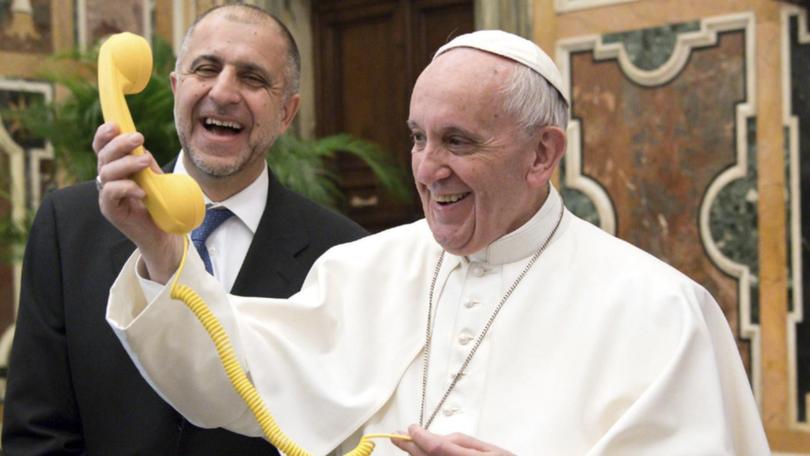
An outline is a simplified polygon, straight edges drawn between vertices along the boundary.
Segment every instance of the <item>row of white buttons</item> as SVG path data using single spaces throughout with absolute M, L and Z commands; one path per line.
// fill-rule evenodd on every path
M 463 331 L 458 338 L 458 342 L 462 345 L 466 345 L 472 340 L 474 336 L 467 331 Z M 471 309 L 479 304 L 479 301 L 475 298 L 470 298 L 463 304 L 467 309 Z
M 489 271 L 482 263 L 472 263 L 469 270 L 472 275 L 479 278 L 485 275 Z M 466 330 L 460 333 L 457 339 L 458 343 L 463 346 L 467 345 L 473 340 L 475 336 Z M 455 405 L 447 405 L 442 410 L 442 414 L 447 417 L 449 417 L 461 413 L 461 408 Z M 464 303 L 464 308 L 471 309 L 480 304 L 480 301 L 474 297 L 470 297 Z M 451 380 L 455 379 L 456 373 L 451 373 L 450 378 Z M 462 373 L 463 377 L 466 374 Z

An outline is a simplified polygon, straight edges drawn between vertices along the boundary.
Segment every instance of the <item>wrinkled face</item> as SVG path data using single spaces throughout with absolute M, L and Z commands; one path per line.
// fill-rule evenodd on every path
M 230 179 L 239 190 L 254 180 L 264 168 L 264 155 L 279 134 L 285 131 L 296 111 L 298 94 L 285 100 L 286 81 L 284 75 L 286 60 L 286 45 L 275 25 L 267 21 L 235 20 L 227 15 L 239 15 L 226 8 L 205 18 L 196 26 L 178 63 L 178 68 L 171 76 L 175 100 L 175 123 L 182 146 L 187 155 L 186 168 L 198 181 Z
M 471 255 L 525 223 L 539 208 L 546 194 L 528 176 L 536 159 L 537 136 L 517 126 L 514 116 L 502 108 L 502 87 L 516 63 L 478 50 L 458 48 L 441 55 L 426 68 L 417 81 L 412 94 L 408 124 L 413 139 L 412 166 L 416 185 L 427 221 L 435 239 L 449 252 L 459 255 Z

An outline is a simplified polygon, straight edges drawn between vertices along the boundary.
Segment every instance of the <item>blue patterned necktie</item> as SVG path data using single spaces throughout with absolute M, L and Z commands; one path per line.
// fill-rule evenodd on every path
M 192 231 L 191 235 L 191 239 L 201 258 L 205 266 L 206 271 L 213 275 L 210 257 L 205 243 L 209 235 L 224 222 L 229 218 L 234 215 L 230 210 L 224 207 L 211 208 L 206 210 L 206 214 L 203 222 L 200 226 Z

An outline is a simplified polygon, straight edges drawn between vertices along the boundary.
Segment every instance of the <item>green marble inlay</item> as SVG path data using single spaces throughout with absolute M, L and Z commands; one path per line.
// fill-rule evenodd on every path
M 615 43 L 622 43 L 627 54 L 634 65 L 643 70 L 652 71 L 664 64 L 673 53 L 678 34 L 700 30 L 700 21 L 672 24 L 659 27 L 607 34 L 602 37 L 602 42 L 606 44 Z
M 598 227 L 600 226 L 600 220 L 595 206 L 589 197 L 579 190 L 565 187 L 560 192 L 567 208 L 573 213 L 579 217 L 593 224 Z
M 589 197 L 581 191 L 567 186 L 564 178 L 566 162 L 564 158 L 560 163 L 559 167 L 560 171 L 560 193 L 567 209 L 579 217 L 593 224 L 598 227 L 600 226 L 600 219 L 595 205 Z
M 747 167 L 745 176 L 735 180 L 720 190 L 710 209 L 709 221 L 711 236 L 722 254 L 734 262 L 746 265 L 751 273 L 750 293 L 752 323 L 759 324 L 758 286 L 758 253 L 757 200 L 758 202 L 756 159 L 756 123 L 754 117 L 747 119 Z

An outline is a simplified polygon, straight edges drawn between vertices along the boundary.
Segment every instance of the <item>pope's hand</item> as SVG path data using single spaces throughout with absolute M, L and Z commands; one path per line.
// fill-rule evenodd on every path
M 396 446 L 413 456 L 462 456 L 495 455 L 500 456 L 513 455 L 507 451 L 464 434 L 456 433 L 448 435 L 440 435 L 434 434 L 416 425 L 411 425 L 407 431 L 413 440 L 409 441 L 391 439 Z
M 150 166 L 157 174 L 161 172 L 156 162 L 148 151 L 139 156 L 131 155 L 132 150 L 143 144 L 143 136 L 139 133 L 119 134 L 119 128 L 113 123 L 105 123 L 98 128 L 92 142 L 92 146 L 97 156 L 97 163 L 99 194 L 99 205 L 102 213 L 111 223 L 137 246 L 141 253 L 146 269 L 145 273 L 148 278 L 164 284 L 176 272 L 182 253 L 182 238 L 162 231 L 155 225 L 144 204 L 145 192 L 130 177 L 135 173 Z

